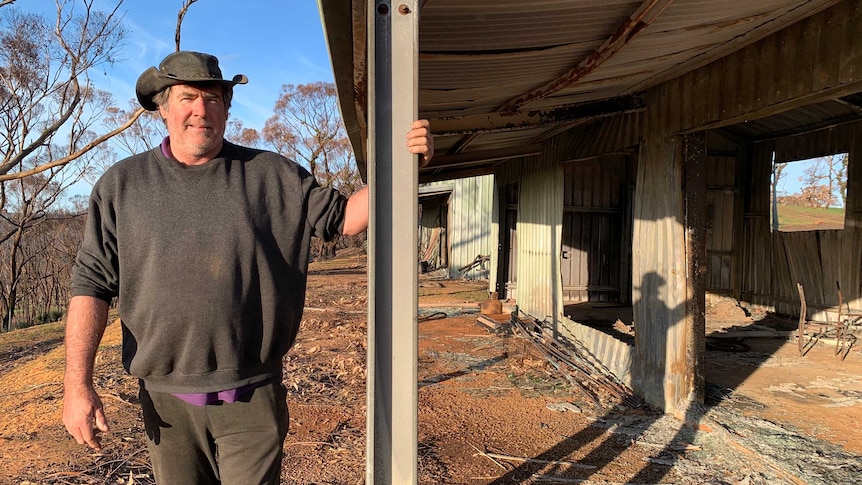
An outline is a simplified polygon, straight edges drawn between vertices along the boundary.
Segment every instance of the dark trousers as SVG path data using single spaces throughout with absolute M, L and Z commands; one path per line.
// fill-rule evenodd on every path
M 250 484 L 279 484 L 283 445 L 288 429 L 288 413 L 285 387 L 278 381 L 250 390 L 236 403 L 216 403 L 204 406 L 193 406 L 168 393 L 147 392 L 142 382 L 140 389 L 140 398 L 148 441 L 148 447 L 156 481 L 159 485 Z

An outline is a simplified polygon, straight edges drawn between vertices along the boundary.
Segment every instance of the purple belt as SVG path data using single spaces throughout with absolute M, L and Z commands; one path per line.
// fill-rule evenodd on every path
M 220 401 L 226 403 L 233 403 L 240 399 L 246 393 L 258 387 L 261 387 L 275 381 L 275 377 L 261 382 L 242 386 L 237 388 L 207 393 L 173 393 L 173 395 L 189 404 L 196 406 L 205 406 Z

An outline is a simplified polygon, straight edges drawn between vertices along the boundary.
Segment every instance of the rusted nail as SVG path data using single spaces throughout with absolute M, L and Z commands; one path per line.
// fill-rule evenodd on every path
M 405 4 L 401 4 L 398 8 L 398 12 L 403 15 L 407 15 L 411 13 L 409 6 Z

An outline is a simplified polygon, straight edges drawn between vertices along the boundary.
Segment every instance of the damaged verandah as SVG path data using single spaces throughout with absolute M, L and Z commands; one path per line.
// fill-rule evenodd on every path
M 566 291 L 602 294 L 607 301 L 632 302 L 636 342 L 630 368 L 633 387 L 655 407 L 684 414 L 690 403 L 704 400 L 705 311 L 707 291 L 717 271 L 729 271 L 716 289 L 757 306 L 789 313 L 795 308 L 793 279 L 805 278 L 809 288 L 822 276 L 823 290 L 839 280 L 850 307 L 858 308 L 860 297 L 860 153 L 856 133 L 861 110 L 855 95 L 862 90 L 861 2 L 857 1 L 702 2 L 649 0 L 629 3 L 558 1 L 485 5 L 481 2 L 431 0 L 421 3 L 419 38 L 419 115 L 431 120 L 439 156 L 419 174 L 422 182 L 493 173 L 498 193 L 494 231 L 500 244 L 491 258 L 491 291 L 516 281 L 518 308 L 562 332 Z M 851 156 L 845 229 L 788 237 L 770 231 L 768 185 L 773 152 L 779 159 L 784 150 L 816 156 L 844 150 Z M 368 121 L 365 21 L 369 5 L 358 0 L 349 8 L 322 4 L 344 116 L 360 163 L 364 163 Z M 609 200 L 590 205 L 566 203 L 565 167 L 595 160 L 629 167 L 616 184 L 627 203 Z M 586 281 L 571 271 L 566 285 L 564 237 L 573 235 L 571 223 L 587 219 L 613 221 L 619 231 L 599 234 L 618 249 L 586 265 Z M 710 246 L 709 209 L 719 195 L 725 203 L 729 247 Z M 829 292 L 812 290 L 814 305 L 834 306 Z M 508 193 L 516 186 L 516 234 L 512 231 Z M 733 180 L 710 181 L 709 174 L 725 176 L 732 168 Z M 605 281 L 589 281 L 594 272 L 616 276 Z M 609 246 L 588 238 L 585 249 Z M 595 192 L 607 196 L 608 190 L 597 181 Z

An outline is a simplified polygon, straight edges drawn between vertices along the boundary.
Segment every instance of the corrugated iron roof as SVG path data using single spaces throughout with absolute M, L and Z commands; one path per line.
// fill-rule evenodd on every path
M 514 157 L 523 153 L 523 145 L 535 144 L 578 120 L 570 115 L 575 112 L 586 118 L 638 109 L 637 96 L 650 87 L 696 69 L 837 3 L 833 0 L 644 0 L 640 1 L 562 0 L 506 1 L 477 0 L 427 0 L 421 3 L 419 39 L 419 116 L 430 119 L 435 132 L 445 133 L 436 137 L 437 161 L 421 173 L 458 176 L 459 171 L 484 166 L 488 172 L 510 148 Z M 353 103 L 352 109 L 342 110 L 357 125 L 365 127 L 364 19 L 358 19 L 355 12 L 364 12 L 365 0 L 353 0 L 352 18 L 345 14 L 348 7 L 320 0 L 340 93 L 354 94 L 341 100 Z M 854 107 L 839 103 L 807 109 L 736 129 L 739 136 L 762 137 L 771 130 L 780 131 L 803 120 L 811 122 L 854 112 Z M 503 113 L 533 114 L 510 125 L 504 123 Z M 343 32 L 336 38 L 337 29 L 350 28 L 353 40 L 349 45 Z M 595 109 L 577 109 L 586 103 L 594 103 Z M 465 162 L 473 153 L 476 160 Z M 603 104 L 595 102 L 622 100 Z

